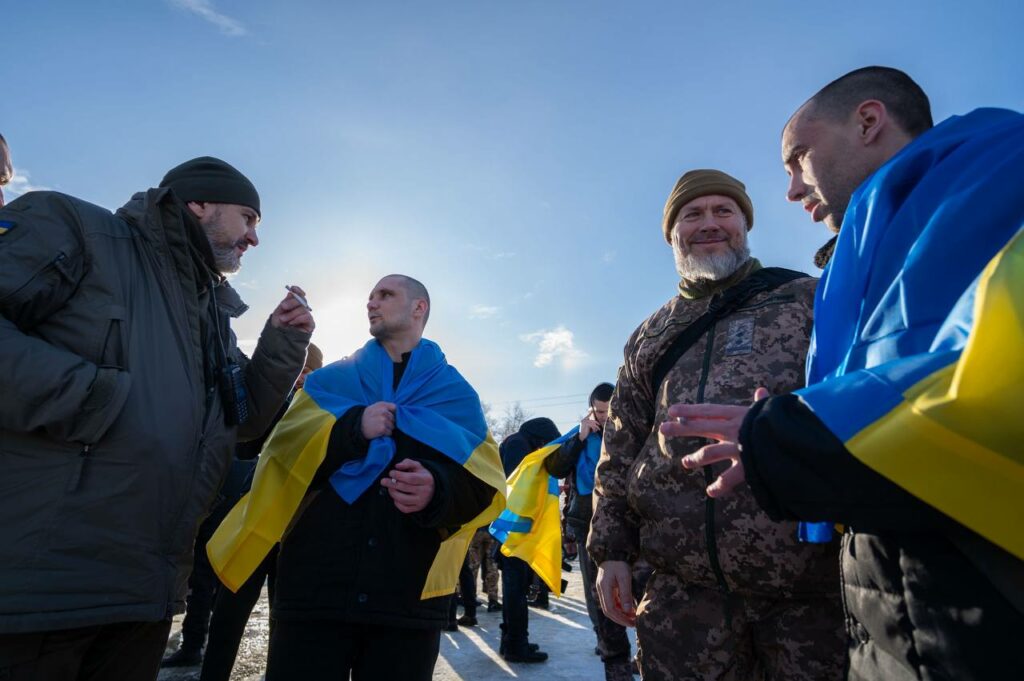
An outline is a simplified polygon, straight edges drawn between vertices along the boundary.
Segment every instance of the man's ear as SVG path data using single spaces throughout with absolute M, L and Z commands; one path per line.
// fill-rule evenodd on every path
M 211 209 L 212 205 L 206 202 L 189 201 L 186 205 L 196 217 L 197 219 L 202 220 Z
M 868 146 L 877 142 L 880 135 L 889 122 L 888 112 L 884 104 L 878 100 L 866 100 L 859 105 L 855 111 L 855 118 L 858 129 L 858 133 L 863 144 Z
M 421 318 L 426 316 L 427 310 L 427 303 L 425 299 L 421 298 L 417 298 L 414 305 L 414 311 L 418 312 Z

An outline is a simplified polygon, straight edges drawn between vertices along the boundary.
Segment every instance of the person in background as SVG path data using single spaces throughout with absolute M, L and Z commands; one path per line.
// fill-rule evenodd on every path
M 581 545 L 586 545 L 591 523 L 594 479 L 603 433 L 614 388 L 611 383 L 599 383 L 589 395 L 587 415 L 580 422 L 578 436 L 570 440 L 549 455 L 545 461 L 545 467 L 550 474 L 561 479 L 571 479 L 572 485 L 569 494 L 569 507 L 565 515 L 567 524 Z M 631 647 L 625 627 L 611 620 L 602 613 L 596 587 L 597 567 L 585 550 L 580 555 L 580 565 L 586 605 L 597 640 L 597 648 L 605 667 L 606 681 L 629 681 L 633 675 L 633 663 L 631 657 Z
M 502 633 L 499 649 L 505 660 L 512 662 L 537 663 L 548 660 L 548 654 L 529 641 L 527 592 L 533 572 L 524 560 L 498 554 L 502 575 L 503 621 L 501 628 Z M 560 433 L 551 418 L 539 417 L 525 421 L 516 432 L 505 439 L 500 445 L 501 461 L 506 477 L 513 472 L 527 455 L 559 437 Z
M 0 209 L 4 206 L 5 201 L 3 191 L 3 187 L 7 185 L 14 177 L 14 171 L 11 159 L 10 152 L 6 139 L 0 133 Z

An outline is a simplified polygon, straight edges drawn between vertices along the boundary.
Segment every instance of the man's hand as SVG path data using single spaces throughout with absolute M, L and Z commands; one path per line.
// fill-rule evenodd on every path
M 388 473 L 389 477 L 381 479 L 380 484 L 387 489 L 396 507 L 400 512 L 408 514 L 420 511 L 427 507 L 433 497 L 435 489 L 435 482 L 432 473 L 419 462 L 411 459 L 403 459 Z
M 632 576 L 630 563 L 622 561 L 605 561 L 599 566 L 596 580 L 596 584 L 601 607 L 607 617 L 613 621 L 623 626 L 636 627 L 636 613 L 632 591 Z
M 669 437 L 692 436 L 719 440 L 717 444 L 708 445 L 683 458 L 682 463 L 685 468 L 692 470 L 721 461 L 730 461 L 731 466 L 705 489 L 708 496 L 714 498 L 729 494 L 738 486 L 745 482 L 745 474 L 740 456 L 738 441 L 739 430 L 748 411 L 748 407 L 708 404 L 689 405 L 677 404 L 669 407 L 668 416 L 677 420 L 661 423 L 660 432 Z M 770 394 L 762 386 L 755 391 L 754 402 L 767 398 Z
M 279 304 L 270 317 L 271 325 L 275 328 L 289 327 L 297 328 L 312 334 L 315 327 L 315 323 L 310 309 L 305 306 L 289 293 Z M 305 292 L 298 286 L 290 287 L 297 293 L 305 297 Z
M 600 424 L 589 415 L 580 422 L 580 428 L 578 436 L 580 441 L 585 441 L 590 434 L 600 430 Z
M 391 436 L 394 429 L 394 425 L 396 405 L 393 403 L 380 401 L 365 408 L 361 418 L 361 431 L 364 437 L 368 440 L 383 436 Z

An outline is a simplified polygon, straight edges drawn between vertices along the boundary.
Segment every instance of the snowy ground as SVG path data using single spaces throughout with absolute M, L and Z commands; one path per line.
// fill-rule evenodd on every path
M 603 669 L 599 659 L 593 652 L 596 642 L 586 610 L 578 568 L 574 563 L 574 571 L 563 574 L 569 581 L 567 592 L 561 599 L 552 598 L 549 611 L 530 608 L 530 638 L 551 656 L 547 662 L 539 664 L 508 664 L 498 654 L 501 612 L 487 613 L 485 607 L 478 608 L 479 626 L 462 627 L 458 632 L 442 632 L 440 653 L 433 679 L 440 681 L 493 681 L 509 679 L 556 681 L 598 681 L 603 678 Z M 269 609 L 265 589 L 263 596 L 253 612 L 231 677 L 232 681 L 260 681 L 264 670 L 269 629 L 268 624 Z M 158 681 L 181 681 L 198 677 L 198 668 L 172 670 L 162 670 Z M 175 650 L 179 642 L 181 617 L 176 617 L 167 650 Z

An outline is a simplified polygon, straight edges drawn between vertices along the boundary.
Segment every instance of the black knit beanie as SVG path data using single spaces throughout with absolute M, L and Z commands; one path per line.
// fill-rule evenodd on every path
M 160 183 L 160 187 L 170 187 L 181 200 L 187 203 L 192 201 L 233 204 L 250 207 L 261 217 L 259 196 L 252 182 L 234 167 L 219 159 L 207 156 L 193 159 L 185 162 L 168 171 Z

